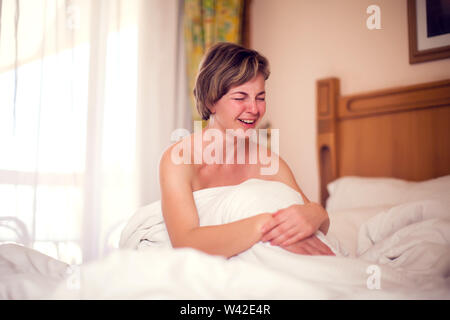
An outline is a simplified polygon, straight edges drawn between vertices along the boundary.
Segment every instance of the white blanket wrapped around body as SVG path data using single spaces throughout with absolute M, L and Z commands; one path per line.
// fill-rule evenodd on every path
M 199 216 L 200 226 L 205 226 L 225 224 L 263 213 L 272 213 L 295 204 L 304 204 L 302 196 L 295 190 L 281 182 L 256 179 L 250 179 L 238 185 L 216 187 L 195 191 L 193 195 Z M 171 245 L 162 214 L 160 200 L 137 211 L 122 232 L 120 243 L 121 248 L 137 249 L 154 246 L 166 247 Z M 336 254 L 340 253 L 334 248 L 319 230 L 315 235 Z M 270 246 L 270 244 L 258 242 L 255 246 Z M 246 252 L 247 258 L 251 252 Z M 276 250 L 285 250 L 278 247 Z
M 40 272 L 26 272 L 26 277 L 21 276 L 28 264 L 45 263 L 45 257 L 31 254 L 27 248 L 7 247 L 0 251 L 1 278 L 8 280 L 3 288 L 3 298 L 98 299 L 450 299 L 450 228 L 448 207 L 435 202 L 414 203 L 396 207 L 380 213 L 362 225 L 360 230 L 357 259 L 341 256 L 311 256 L 294 254 L 275 246 L 260 242 L 248 250 L 231 259 L 206 254 L 190 248 L 172 250 L 161 212 L 160 203 L 156 202 L 138 211 L 132 218 L 122 233 L 121 244 L 122 248 L 99 260 L 84 264 L 66 279 L 64 276 L 67 266 L 59 263 L 56 268 L 40 268 Z M 193 193 L 199 213 L 201 225 L 223 224 L 263 212 L 272 212 L 295 203 L 302 203 L 302 198 L 296 191 L 281 183 L 252 179 L 239 185 L 206 189 Z M 16 258 L 11 260 L 12 249 Z M 18 277 L 23 278 L 22 282 L 17 282 Z M 151 247 L 147 250 L 135 250 Z

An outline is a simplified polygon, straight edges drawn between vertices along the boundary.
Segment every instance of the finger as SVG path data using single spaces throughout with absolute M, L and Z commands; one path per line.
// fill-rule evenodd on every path
M 304 255 L 313 255 L 313 254 L 310 247 L 308 247 L 304 241 L 301 241 L 297 244 L 292 245 L 294 246 L 298 249 L 296 250 L 302 250 Z
M 312 245 L 310 241 L 306 241 L 303 246 L 304 246 L 305 250 L 307 250 L 309 251 L 311 255 L 323 255 L 323 254 L 319 248 L 318 248 L 314 245 Z
M 274 228 L 264 234 L 261 239 L 262 242 L 270 241 L 276 237 L 280 234 L 279 230 L 277 230 L 277 227 L 274 227 Z
M 289 246 L 287 245 L 291 245 L 299 241 L 305 240 L 306 239 L 310 236 L 307 232 L 303 231 L 301 231 L 296 234 L 296 235 L 285 241 L 282 245 Z
M 305 242 L 302 247 L 303 249 L 306 253 L 306 255 L 314 255 L 314 251 L 312 250 L 311 250 L 310 246 L 308 246 Z
M 284 242 L 287 238 L 288 237 L 284 234 L 280 234 L 280 235 L 276 237 L 271 240 L 270 239 L 270 244 L 273 246 L 277 246 Z
M 283 220 L 286 220 L 288 218 L 289 210 L 292 206 L 291 206 L 279 210 L 272 214 L 273 217 L 278 217 Z
M 288 246 L 296 243 L 297 242 L 301 241 L 303 239 L 299 236 L 299 232 L 298 227 L 294 226 L 293 227 L 284 233 L 282 238 L 281 236 L 275 239 L 278 240 L 274 243 L 277 245 L 284 246 Z
M 283 232 L 278 236 L 271 240 L 271 245 L 280 245 L 286 241 L 296 235 L 296 231 L 294 227 Z
M 335 255 L 331 248 L 321 241 L 318 237 L 314 236 L 312 239 L 312 241 L 315 245 L 322 253 L 324 255 Z
M 292 250 L 292 252 L 297 253 L 303 255 L 310 255 L 310 253 L 306 250 L 303 248 L 297 248 L 294 250 Z
M 283 234 L 284 230 L 285 229 L 281 228 L 281 225 L 279 225 L 277 226 L 267 233 L 262 237 L 261 241 L 265 242 L 267 241 L 271 241 L 276 238 Z
M 283 247 L 282 248 L 288 251 L 292 252 L 296 254 L 306 255 L 310 255 L 310 253 L 306 250 L 302 246 L 298 244 L 294 244 L 289 246 Z
M 270 241 L 274 239 L 284 233 L 288 230 L 290 229 L 285 221 L 275 227 L 271 230 L 262 236 L 261 241 L 265 242 L 266 241 Z
M 315 236 L 306 236 L 306 233 L 299 233 L 287 241 L 281 245 L 287 245 L 285 246 L 291 245 L 295 243 L 300 241 L 304 241 L 306 243 L 310 243 L 308 242 L 312 241 L 313 237 L 315 238 Z
M 311 252 L 315 255 L 334 255 L 330 248 L 326 245 L 319 239 L 316 236 L 312 236 L 305 241 L 305 246 L 309 248 Z
M 313 236 L 309 238 L 308 244 L 315 248 L 315 250 L 319 251 L 322 254 L 326 254 L 327 252 L 327 246 L 315 236 Z
M 281 223 L 284 222 L 284 219 L 282 219 L 277 216 L 275 217 L 274 217 L 264 224 L 261 230 L 263 234 L 268 232 L 277 226 Z

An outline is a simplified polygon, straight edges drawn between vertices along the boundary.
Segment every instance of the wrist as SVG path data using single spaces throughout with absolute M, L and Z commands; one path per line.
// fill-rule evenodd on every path
M 321 214 L 322 212 L 322 221 L 319 227 L 319 230 L 323 232 L 325 235 L 328 231 L 330 222 L 329 218 L 328 213 L 322 205 L 318 204 L 317 205 L 320 209 Z
M 263 229 L 264 225 L 272 219 L 272 214 L 268 213 L 263 213 L 256 216 L 254 217 L 258 218 L 256 220 L 255 228 L 256 226 L 256 231 L 261 237 L 264 232 L 263 233 Z

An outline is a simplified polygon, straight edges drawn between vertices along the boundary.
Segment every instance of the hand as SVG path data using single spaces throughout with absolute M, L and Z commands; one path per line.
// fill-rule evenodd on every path
M 269 221 L 273 220 L 272 214 L 270 213 L 262 213 L 252 217 L 255 219 L 255 223 L 256 231 L 259 233 L 259 237 L 262 237 L 263 233 L 264 227 Z
M 330 255 L 334 256 L 335 255 L 330 248 L 321 241 L 314 235 L 288 246 L 282 246 L 282 248 L 289 251 L 297 254 L 308 255 Z
M 272 245 L 287 246 L 291 245 L 310 236 L 317 231 L 322 224 L 328 219 L 328 215 L 324 208 L 319 204 L 311 202 L 303 205 L 293 205 L 278 211 L 272 215 L 273 219 L 270 220 L 264 225 L 262 230 L 263 234 L 261 241 L 270 241 Z

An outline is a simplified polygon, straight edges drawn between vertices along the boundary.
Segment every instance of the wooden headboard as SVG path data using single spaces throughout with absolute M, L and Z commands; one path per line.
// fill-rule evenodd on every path
M 450 79 L 446 80 L 343 96 L 340 95 L 340 81 L 336 78 L 317 80 L 316 88 L 317 94 L 317 129 L 318 135 L 317 142 L 319 165 L 320 189 L 320 201 L 324 206 L 328 197 L 327 184 L 341 176 L 393 177 L 413 181 L 420 181 L 450 174 Z

